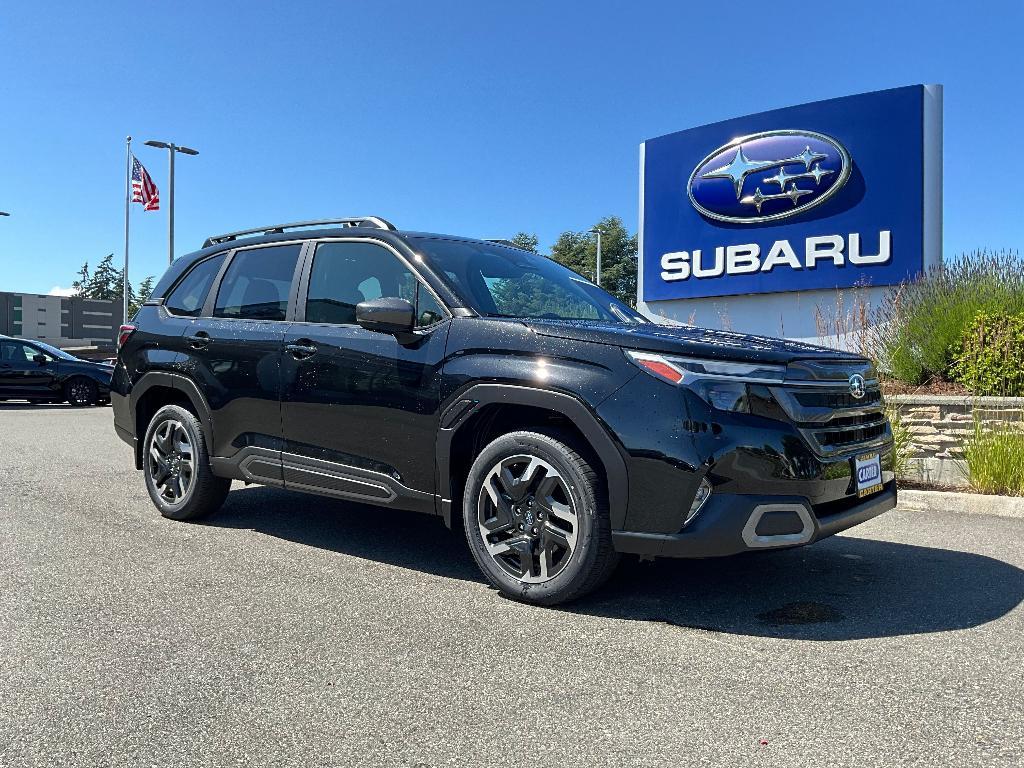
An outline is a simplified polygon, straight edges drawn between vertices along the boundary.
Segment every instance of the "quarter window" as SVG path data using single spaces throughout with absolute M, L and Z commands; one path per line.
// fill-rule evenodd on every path
M 300 243 L 243 250 L 236 252 L 229 265 L 219 288 L 214 313 L 215 317 L 261 320 L 283 321 L 286 317 L 289 295 L 296 264 L 301 248 Z
M 165 307 L 174 314 L 196 317 L 200 314 L 211 286 L 222 265 L 226 254 L 220 254 L 196 264 L 179 283 L 164 302 Z
M 307 322 L 347 325 L 355 325 L 356 305 L 361 302 L 386 297 L 405 298 L 417 308 L 417 328 L 429 325 L 444 318 L 444 310 L 402 261 L 384 247 L 368 242 L 321 243 L 316 249 L 310 276 L 305 317 Z

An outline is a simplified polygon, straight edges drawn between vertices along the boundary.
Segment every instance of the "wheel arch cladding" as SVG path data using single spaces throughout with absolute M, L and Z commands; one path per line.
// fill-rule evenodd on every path
M 154 414 L 165 405 L 179 405 L 194 413 L 199 421 L 207 445 L 212 445 L 212 427 L 209 408 L 197 385 L 190 379 L 184 376 L 162 372 L 146 373 L 133 387 L 131 393 L 131 409 L 134 421 L 136 438 L 136 469 L 142 469 L 143 437 Z
M 515 385 L 491 384 L 478 384 L 450 398 L 448 406 L 442 410 L 436 449 L 437 483 L 441 516 L 450 527 L 452 520 L 452 505 L 458 503 L 469 466 L 483 445 L 484 438 L 497 436 L 496 425 L 507 424 L 514 428 L 502 431 L 527 430 L 545 425 L 552 425 L 575 434 L 582 439 L 582 448 L 591 453 L 603 474 L 607 495 L 612 528 L 621 529 L 625 522 L 628 493 L 626 464 L 619 449 L 608 432 L 591 410 L 581 401 L 569 394 Z M 518 416 L 529 417 L 526 422 L 516 421 Z

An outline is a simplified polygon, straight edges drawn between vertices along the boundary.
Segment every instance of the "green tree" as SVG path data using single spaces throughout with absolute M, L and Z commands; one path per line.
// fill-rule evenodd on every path
M 113 253 L 104 257 L 97 266 L 87 284 L 87 288 L 81 294 L 92 299 L 113 300 L 121 298 L 123 293 L 122 286 L 122 272 L 113 267 Z
M 521 249 L 535 253 L 539 253 L 538 247 L 539 245 L 539 239 L 536 234 L 519 231 L 510 241 L 512 244 Z
M 129 298 L 129 317 L 133 316 L 138 310 L 151 296 L 154 285 L 154 276 L 150 275 L 143 279 L 137 288 Z
M 118 301 L 122 300 L 124 289 L 124 270 L 113 268 L 113 254 L 109 254 L 101 260 L 95 271 L 90 273 L 88 262 L 84 263 L 72 285 L 78 295 L 84 298 Z M 154 285 L 154 276 L 146 276 L 139 285 L 137 290 L 129 283 L 128 287 L 129 317 L 133 315 L 151 295 Z
M 616 216 L 606 216 L 593 227 L 602 231 L 602 270 L 601 287 L 629 306 L 635 307 L 637 291 L 637 262 L 638 246 L 636 234 L 630 235 L 621 219 Z M 551 258 L 584 276 L 594 280 L 596 269 L 597 240 L 595 235 L 588 232 L 567 231 L 561 234 L 552 249 Z
M 72 287 L 75 291 L 76 295 L 85 295 L 91 282 L 91 277 L 88 262 L 85 262 L 79 271 L 78 276 L 72 283 Z

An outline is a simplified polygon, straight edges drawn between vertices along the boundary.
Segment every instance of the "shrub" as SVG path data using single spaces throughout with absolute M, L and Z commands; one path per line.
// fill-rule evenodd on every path
M 1024 314 L 1013 315 L 1003 312 L 979 312 L 964 333 L 959 354 L 951 369 L 951 378 L 962 383 L 977 395 L 1024 396 Z
M 873 312 L 868 344 L 872 355 L 878 360 L 881 368 L 895 378 L 911 384 L 919 384 L 935 378 L 947 379 L 966 332 L 980 312 L 1016 315 L 1024 314 L 1024 262 L 1019 253 L 1012 251 L 992 252 L 978 251 L 926 272 L 914 280 L 891 288 L 881 306 Z
M 910 428 L 903 422 L 898 408 L 890 406 L 886 408 L 886 414 L 889 419 L 894 439 L 893 456 L 893 470 L 897 478 L 905 477 L 908 464 L 909 452 L 912 435 Z
M 1019 496 L 1024 495 L 1024 435 L 1019 424 L 1005 423 L 986 428 L 976 421 L 972 433 L 963 443 L 964 456 L 962 468 L 969 483 L 973 489 L 983 493 Z

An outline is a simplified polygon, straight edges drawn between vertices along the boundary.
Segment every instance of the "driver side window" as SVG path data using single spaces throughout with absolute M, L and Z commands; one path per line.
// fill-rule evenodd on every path
M 387 249 L 377 244 L 368 242 L 335 242 L 319 244 L 316 249 L 310 274 L 305 311 L 306 322 L 340 325 L 356 325 L 356 305 L 364 301 L 387 297 L 404 298 L 417 307 L 417 327 L 423 327 L 444 318 L 444 311 L 403 262 Z

